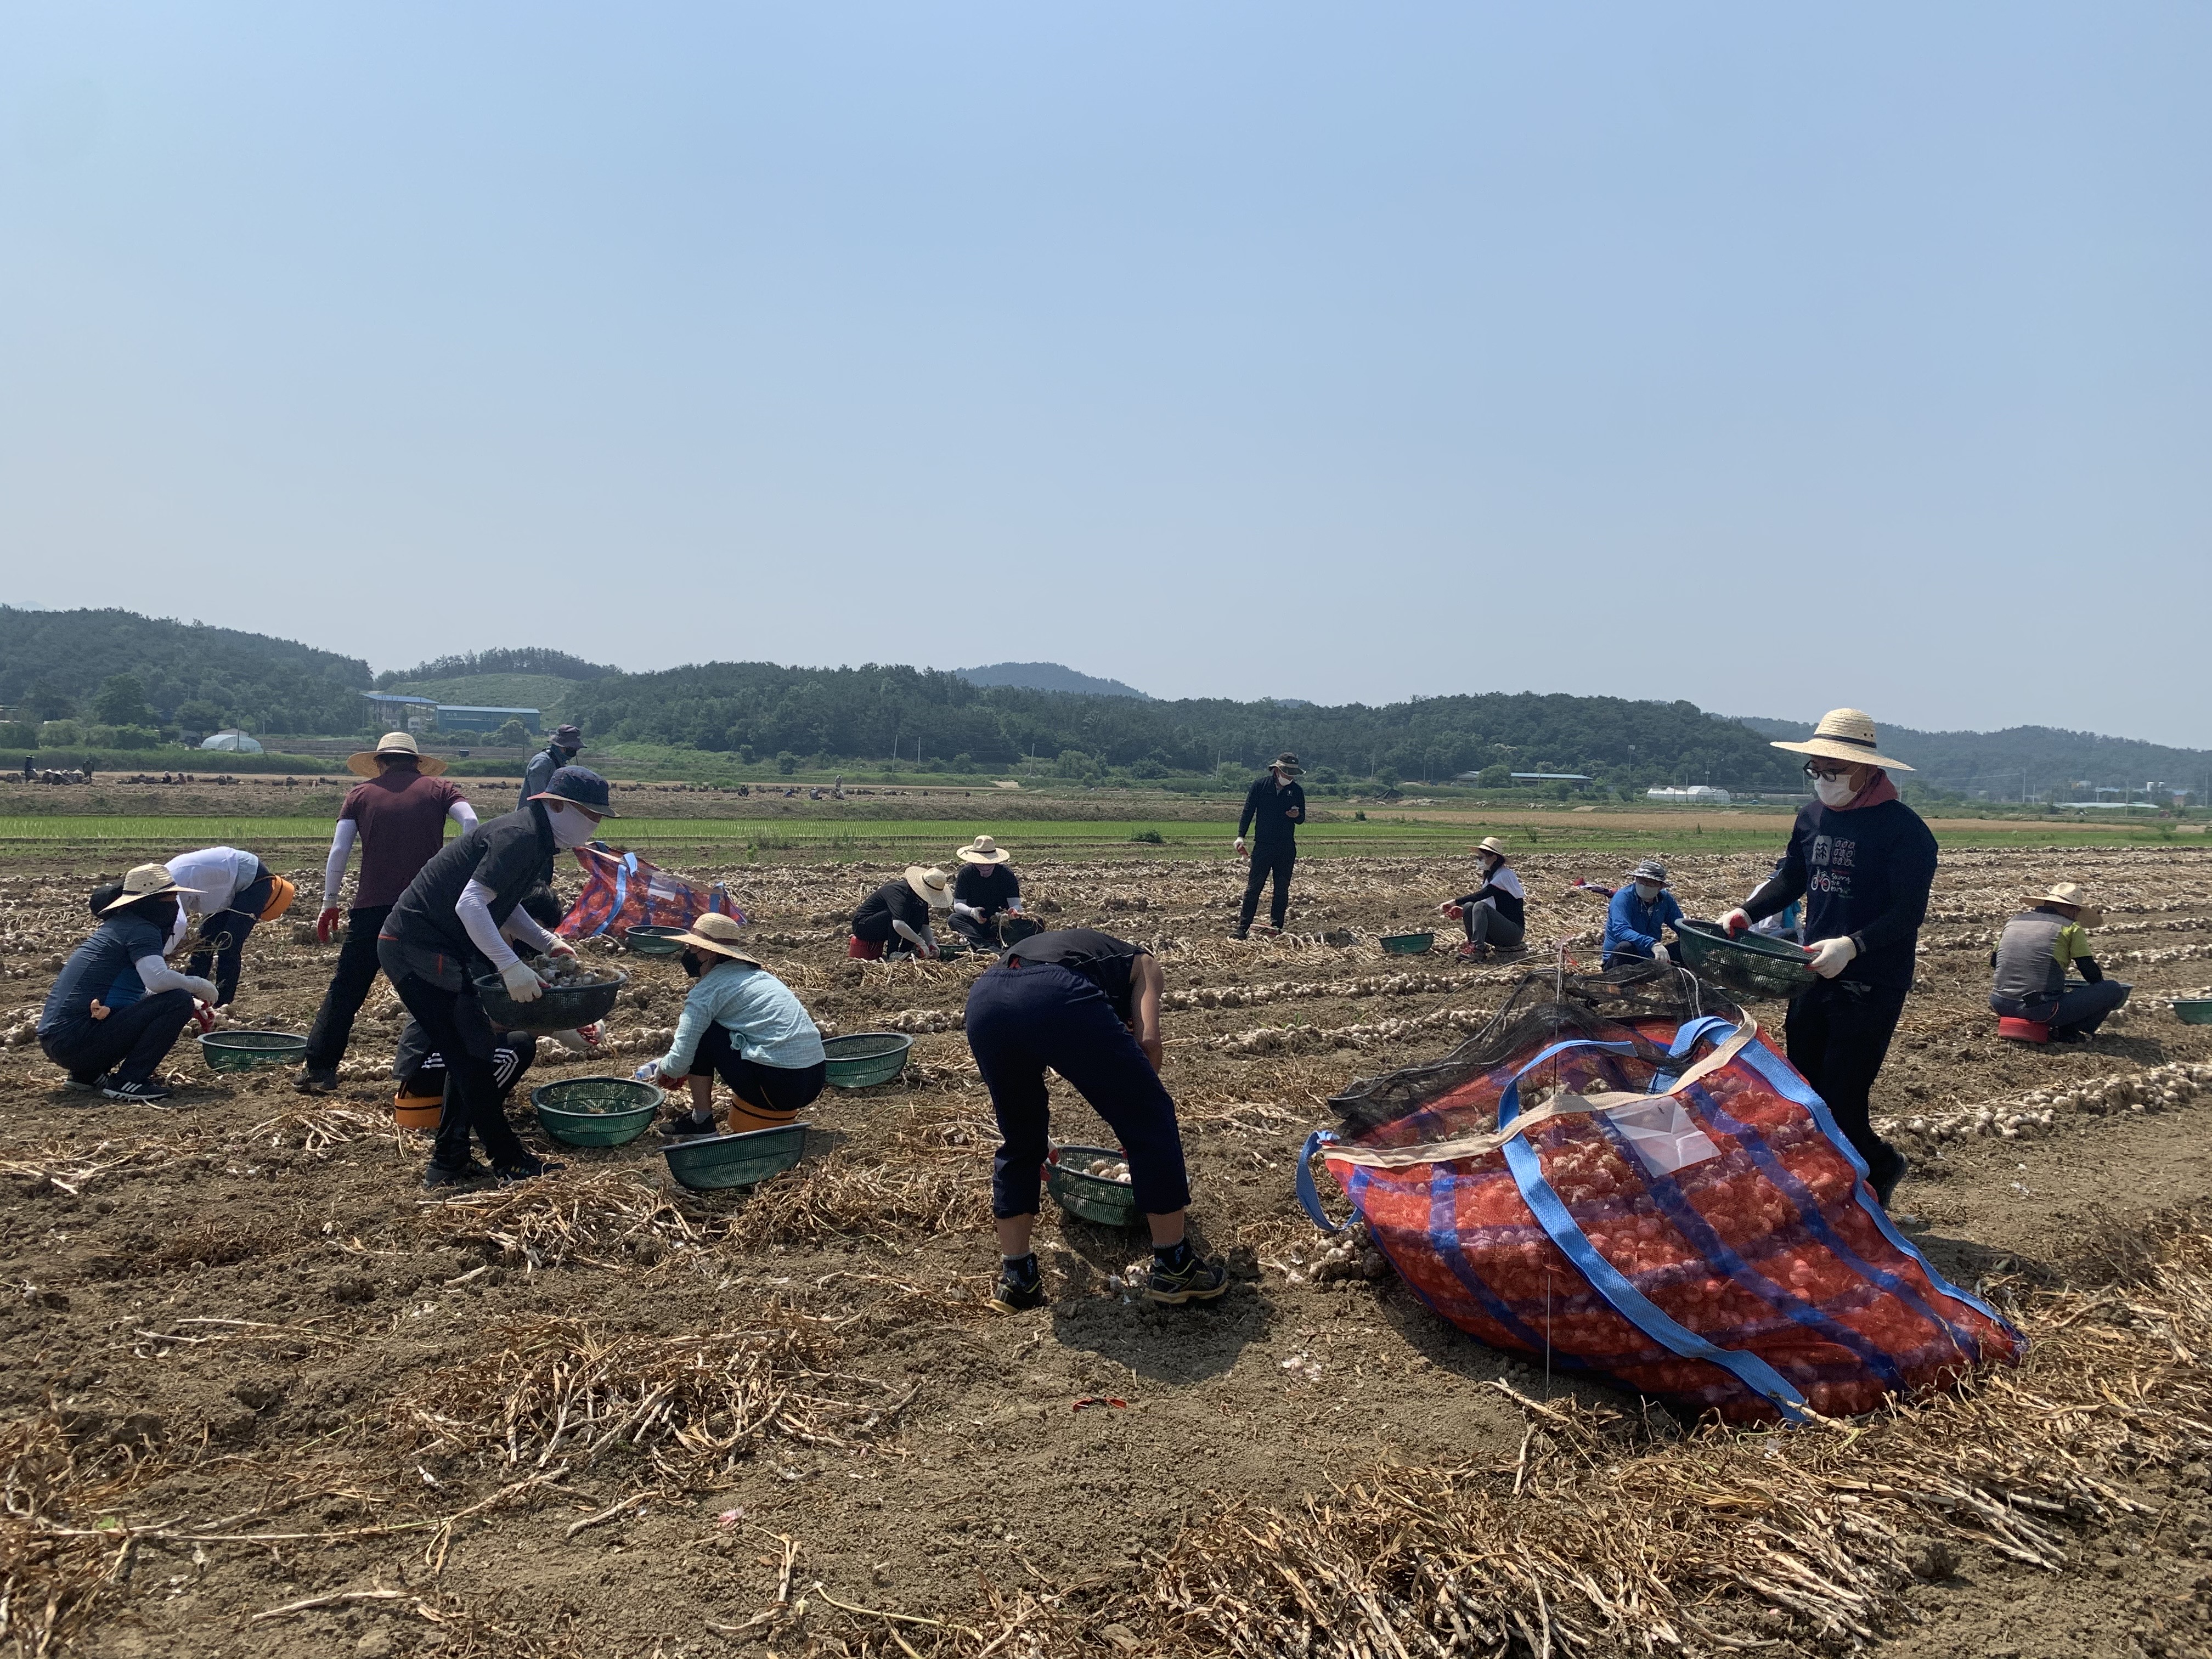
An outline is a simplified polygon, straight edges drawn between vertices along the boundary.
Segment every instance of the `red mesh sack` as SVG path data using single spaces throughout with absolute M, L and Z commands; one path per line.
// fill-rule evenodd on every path
M 1556 1003 L 1508 1012 L 1451 1058 L 1347 1091 L 1346 1133 L 1316 1133 L 1298 1164 L 1299 1197 L 1318 1224 L 1329 1230 L 1310 1170 L 1317 1150 L 1385 1255 L 1434 1311 L 1488 1346 L 1607 1379 L 1668 1402 L 1742 1421 L 1858 1414 L 1892 1395 L 1940 1388 L 1988 1361 L 2017 1362 L 2025 1341 L 1992 1307 L 1946 1281 L 1891 1223 L 1864 1181 L 1866 1169 L 1818 1097 L 1740 1012 L 1672 1016 L 1632 1006 L 1606 1018 L 1598 998 L 1569 1000 L 1562 975 Z
M 586 845 L 574 850 L 587 877 L 582 891 L 554 931 L 565 939 L 574 939 L 611 933 L 618 939 L 626 929 L 637 926 L 687 927 L 702 914 L 716 910 L 742 923 L 747 920 L 718 882 L 706 888 L 666 872 L 634 853 L 615 854 Z

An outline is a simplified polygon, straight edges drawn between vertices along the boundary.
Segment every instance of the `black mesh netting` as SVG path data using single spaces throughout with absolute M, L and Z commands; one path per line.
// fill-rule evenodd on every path
M 1711 1013 L 1741 1019 L 1741 1012 L 1685 969 L 1648 961 L 1622 964 L 1602 975 L 1547 969 L 1526 975 L 1485 1026 L 1443 1058 L 1356 1081 L 1330 1100 L 1351 1134 L 1386 1124 L 1516 1055 L 1532 1055 L 1557 1039 L 1587 1036 L 1634 1042 L 1636 1057 L 1656 1065 L 1668 1059 L 1665 1049 L 1621 1027 L 1628 1020 L 1668 1020 L 1676 1024 Z

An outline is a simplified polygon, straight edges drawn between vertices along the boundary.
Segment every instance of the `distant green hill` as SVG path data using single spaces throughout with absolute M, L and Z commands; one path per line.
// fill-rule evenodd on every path
M 960 678 L 975 685 L 1128 697 L 1150 701 L 1149 695 L 1117 680 L 1091 676 L 1057 663 L 1006 663 L 952 671 Z
M 2212 784 L 2212 751 L 2178 748 L 2092 733 L 2031 726 L 1992 732 L 1929 732 L 1884 726 L 1881 729 L 1883 749 L 1915 768 L 1914 781 L 1996 799 L 2073 798 L 2083 786 L 2141 788 L 2150 781 L 2197 792 L 2201 801 Z M 1739 723 L 1770 739 L 1802 740 L 1814 730 L 1810 723 L 1744 716 Z

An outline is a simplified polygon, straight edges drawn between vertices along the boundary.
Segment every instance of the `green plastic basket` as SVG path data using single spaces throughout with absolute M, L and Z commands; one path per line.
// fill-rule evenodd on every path
M 679 954 L 684 947 L 684 927 L 654 925 L 640 925 L 628 928 L 623 935 L 623 944 L 628 951 L 646 957 L 670 957 Z
M 221 1073 L 242 1072 L 265 1066 L 298 1064 L 305 1059 L 308 1042 L 305 1036 L 267 1030 L 234 1030 L 204 1033 L 198 1038 L 203 1059 L 211 1070 Z
M 1382 949 L 1388 954 L 1419 954 L 1428 952 L 1434 945 L 1435 937 L 1433 931 L 1382 936 L 1379 940 Z
M 1118 1148 L 1070 1145 L 1054 1148 L 1044 1168 L 1047 1188 L 1065 1212 L 1079 1218 L 1105 1225 L 1133 1227 L 1142 1219 L 1130 1184 L 1091 1175 L 1068 1167 L 1068 1159 L 1105 1158 L 1125 1163 L 1127 1156 Z
M 1676 924 L 1678 950 L 1684 963 L 1700 978 L 1746 998 L 1790 998 L 1816 981 L 1809 965 L 1811 953 L 1797 945 L 1766 935 L 1747 933 L 1731 938 L 1714 922 L 1685 919 Z
M 497 974 L 478 978 L 474 984 L 481 1004 L 492 1024 L 500 1030 L 516 1030 L 539 1034 L 576 1029 L 605 1018 L 612 1010 L 629 976 L 618 973 L 610 979 L 590 984 L 548 989 L 536 1000 L 526 1005 L 512 1001 Z
M 552 1139 L 571 1146 L 614 1146 L 634 1140 L 650 1125 L 662 1102 L 659 1087 L 629 1079 L 583 1078 L 556 1081 L 534 1088 L 531 1098 L 539 1124 Z
M 891 1081 L 902 1073 L 913 1044 L 913 1036 L 896 1031 L 859 1032 L 825 1040 L 826 1082 L 841 1089 L 865 1088 Z
M 2212 999 L 2177 1000 L 2172 1006 L 2177 1018 L 2185 1024 L 2198 1025 L 2212 1024 Z
M 672 1143 L 662 1149 L 671 1174 L 680 1185 L 696 1192 L 754 1185 L 797 1166 L 804 1156 L 805 1126 L 793 1124 L 732 1134 L 690 1139 Z

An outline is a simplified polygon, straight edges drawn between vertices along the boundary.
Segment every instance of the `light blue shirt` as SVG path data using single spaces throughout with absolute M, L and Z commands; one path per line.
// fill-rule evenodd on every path
M 775 975 L 763 969 L 724 960 L 707 969 L 689 992 L 670 1051 L 658 1064 L 661 1074 L 681 1078 L 691 1073 L 699 1042 L 711 1021 L 726 1028 L 742 1058 L 769 1066 L 799 1070 L 824 1060 L 825 1054 L 819 1031 L 793 993 Z

